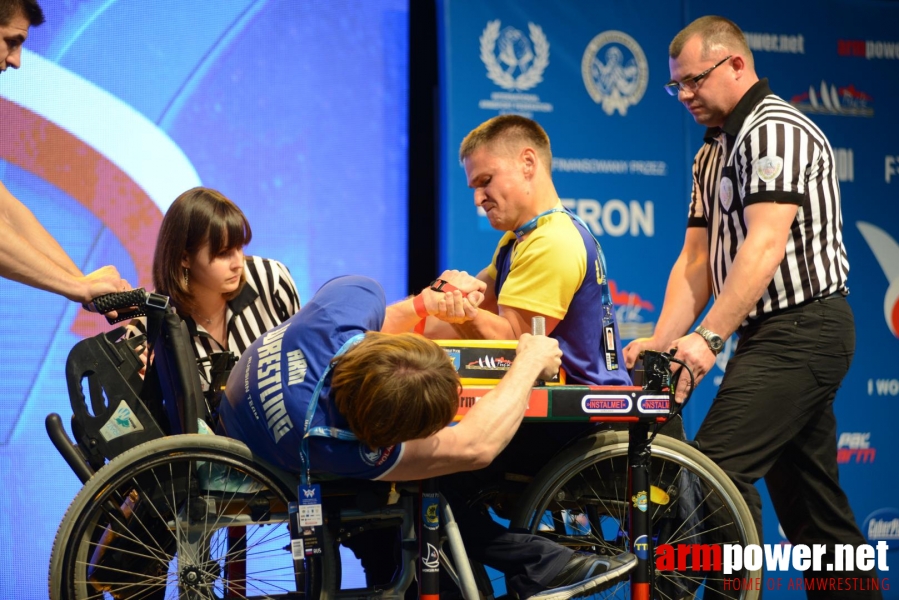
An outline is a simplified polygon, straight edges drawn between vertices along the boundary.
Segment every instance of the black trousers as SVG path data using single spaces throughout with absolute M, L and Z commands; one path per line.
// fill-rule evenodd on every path
M 833 562 L 833 544 L 865 544 L 844 491 L 840 488 L 836 455 L 836 421 L 833 410 L 835 395 L 851 363 L 855 346 L 854 318 L 848 302 L 842 296 L 819 300 L 772 315 L 740 332 L 740 343 L 728 363 L 719 391 L 695 439 L 703 452 L 713 460 L 733 479 L 749 506 L 761 538 L 762 527 L 761 497 L 753 484 L 764 477 L 775 510 L 785 534 L 792 544 L 827 544 L 821 573 L 804 572 L 805 576 L 875 577 L 872 571 L 849 574 L 823 571 L 825 564 Z M 881 598 L 880 592 L 808 592 L 808 598 L 826 598 L 838 593 L 839 598 Z
M 562 448 L 576 438 L 596 428 L 595 424 L 573 423 L 522 423 L 514 438 L 489 467 L 478 471 L 454 474 L 440 478 L 440 490 L 452 507 L 468 556 L 505 574 L 509 591 L 521 598 L 526 598 L 545 589 L 573 555 L 573 551 L 548 540 L 521 530 L 508 529 L 492 519 L 484 505 L 471 501 L 504 479 L 507 473 L 532 477 Z

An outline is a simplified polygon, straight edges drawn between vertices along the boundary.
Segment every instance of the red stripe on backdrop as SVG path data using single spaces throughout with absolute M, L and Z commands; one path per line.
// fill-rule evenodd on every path
M 63 128 L 17 104 L 0 96 L 0 158 L 36 175 L 60 189 L 88 209 L 116 236 L 134 263 L 139 281 L 130 283 L 136 286 L 152 287 L 152 258 L 162 213 L 141 187 L 109 159 Z M 108 327 L 102 316 L 80 310 L 72 326 L 72 332 L 83 337 L 88 337 Z

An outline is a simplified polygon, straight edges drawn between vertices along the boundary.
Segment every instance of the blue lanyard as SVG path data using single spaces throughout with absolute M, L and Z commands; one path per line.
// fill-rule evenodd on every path
M 519 241 L 525 235 L 535 230 L 539 224 L 539 219 L 550 214 L 562 212 L 566 213 L 572 220 L 581 225 L 594 241 L 601 271 L 599 275 L 601 279 L 603 314 L 603 325 L 607 326 L 612 324 L 612 311 L 613 307 L 607 275 L 607 268 L 603 252 L 600 244 L 590 230 L 588 225 L 578 216 L 566 209 L 562 208 L 555 208 L 542 212 L 530 220 L 514 231 L 515 236 Z
M 311 468 L 308 445 L 308 438 L 313 436 L 326 437 L 355 442 L 357 438 L 352 432 L 332 427 L 325 427 L 321 426 L 310 428 L 311 422 L 317 407 L 319 398 L 325 382 L 335 362 L 333 359 L 328 365 L 317 383 L 308 406 L 304 424 L 305 433 L 301 442 L 300 456 L 303 467 L 301 474 L 301 481 L 304 486 L 308 484 Z M 364 334 L 357 334 L 345 342 L 338 351 L 334 358 L 341 356 L 351 347 L 363 340 Z
M 561 212 L 566 212 L 565 209 L 555 208 L 542 212 L 530 220 L 514 231 L 516 238 L 520 240 L 525 235 L 531 232 L 537 228 L 539 219 L 550 214 Z

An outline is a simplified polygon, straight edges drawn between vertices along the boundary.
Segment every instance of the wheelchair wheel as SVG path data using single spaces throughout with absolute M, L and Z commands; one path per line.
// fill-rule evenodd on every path
M 244 444 L 228 438 L 206 435 L 177 435 L 154 440 L 121 454 L 98 471 L 74 498 L 58 530 L 51 555 L 49 582 L 51 600 L 99 598 L 183 599 L 268 598 L 290 597 L 296 587 L 287 520 L 287 504 L 297 491 L 290 476 L 258 460 Z M 313 590 L 312 598 L 332 598 L 337 584 L 333 568 L 332 543 L 326 538 L 323 554 L 310 561 L 307 574 Z
M 578 550 L 614 555 L 626 550 L 640 554 L 638 541 L 629 539 L 628 526 L 629 505 L 638 501 L 628 482 L 628 433 L 607 431 L 581 439 L 552 459 L 538 474 L 521 499 L 512 518 L 511 526 L 523 528 Z M 652 442 L 650 505 L 653 546 L 698 544 L 708 548 L 725 544 L 759 544 L 753 520 L 745 502 L 727 475 L 697 449 L 677 440 L 659 434 Z M 762 576 L 760 571 L 737 571 L 725 576 L 697 559 L 695 567 L 691 556 L 682 569 L 662 570 L 656 567 L 655 557 L 650 557 L 653 600 L 688 598 L 755 600 L 760 592 L 732 583 Z M 630 582 L 626 581 L 598 593 L 601 598 L 631 598 Z

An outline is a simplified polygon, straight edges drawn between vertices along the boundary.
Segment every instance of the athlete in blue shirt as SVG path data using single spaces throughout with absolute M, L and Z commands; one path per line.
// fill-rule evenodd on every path
M 298 313 L 251 344 L 232 372 L 220 411 L 224 432 L 242 441 L 263 458 L 286 469 L 300 473 L 307 463 L 312 470 L 366 479 L 414 480 L 481 468 L 489 464 L 510 441 L 522 420 L 534 380 L 551 376 L 559 369 L 561 354 L 555 339 L 522 334 L 512 367 L 495 388 L 481 399 L 456 426 L 448 427 L 458 407 L 459 380 L 443 349 L 422 337 L 407 332 L 418 319 L 412 298 L 387 307 L 382 289 L 374 280 L 353 276 L 330 280 Z M 560 600 L 618 579 L 635 565 L 634 555 L 610 558 L 578 553 L 539 537 L 509 531 L 479 513 L 470 514 L 461 506 L 454 508 L 471 557 L 505 572 L 520 598 L 551 598 Z M 454 304 L 464 313 L 466 283 L 456 278 L 457 291 L 445 294 L 426 289 L 421 295 L 427 309 L 436 312 L 437 302 Z

